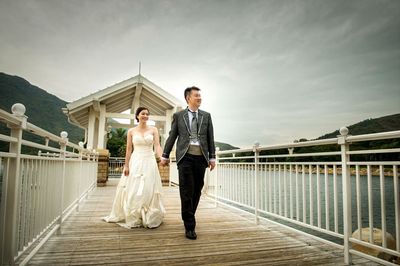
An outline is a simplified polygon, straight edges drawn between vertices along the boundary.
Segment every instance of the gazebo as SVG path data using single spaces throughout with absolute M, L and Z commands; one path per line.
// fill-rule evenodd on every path
M 173 113 L 183 108 L 183 102 L 161 88 L 140 74 L 131 78 L 96 92 L 77 100 L 67 104 L 63 111 L 68 117 L 69 121 L 85 130 L 85 144 L 88 149 L 93 149 L 99 152 L 100 156 L 105 155 L 109 156 L 106 149 L 107 135 L 113 128 L 128 128 L 134 126 L 135 118 L 135 110 L 140 106 L 144 106 L 148 108 L 150 112 L 150 120 L 154 122 L 160 133 L 161 139 L 161 144 L 163 145 L 171 126 L 171 122 Z M 116 119 L 129 119 L 130 123 L 126 124 L 118 122 Z M 130 113 L 121 113 L 130 110 Z

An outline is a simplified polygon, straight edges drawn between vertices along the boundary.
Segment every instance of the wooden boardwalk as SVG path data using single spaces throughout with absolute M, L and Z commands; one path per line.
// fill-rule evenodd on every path
M 105 264 L 120 265 L 345 265 L 342 251 L 307 237 L 292 232 L 276 225 L 255 225 L 251 216 L 239 211 L 233 211 L 228 208 L 214 205 L 213 201 L 206 198 L 201 199 L 197 215 L 198 225 L 196 229 L 198 236 L 197 240 L 189 240 L 184 237 L 184 230 L 180 215 L 180 207 L 179 192 L 177 188 L 164 187 L 164 202 L 166 206 L 167 214 L 163 223 L 158 229 L 150 229 L 138 228 L 129 230 L 114 224 L 102 222 L 101 217 L 107 215 L 110 210 L 116 186 L 115 180 L 110 180 L 107 187 L 98 187 L 81 206 L 80 211 L 71 215 L 63 225 L 62 234 L 52 236 L 31 260 L 28 265 L 84 265 L 88 264 L 97 265 Z M 377 265 L 362 258 L 354 257 L 353 264 L 358 265 Z

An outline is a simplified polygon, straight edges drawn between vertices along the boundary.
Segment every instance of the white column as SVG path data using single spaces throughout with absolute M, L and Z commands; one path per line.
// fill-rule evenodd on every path
M 134 98 L 132 102 L 131 109 L 131 114 L 135 114 L 136 110 L 140 105 L 140 98 L 142 91 L 142 83 L 138 83 L 136 87 Z M 134 126 L 135 118 L 134 119 L 130 121 L 131 128 L 132 127 Z
M 105 143 L 104 139 L 105 135 L 105 128 L 106 116 L 105 118 L 106 110 L 106 105 L 102 104 L 101 103 L 100 108 L 99 124 L 98 131 L 98 135 L 97 148 L 99 149 L 103 149 L 105 148 L 104 143 Z
M 88 133 L 87 147 L 88 149 L 92 149 L 95 148 L 94 145 L 95 124 L 96 117 L 95 112 L 93 109 L 93 107 L 90 107 L 89 116 L 88 126 L 88 130 L 87 135 Z
M 163 135 L 165 136 L 163 136 L 165 140 L 167 139 L 170 129 L 171 131 L 171 127 L 173 112 L 176 110 L 174 109 L 168 109 L 170 110 L 166 110 L 166 119 Z

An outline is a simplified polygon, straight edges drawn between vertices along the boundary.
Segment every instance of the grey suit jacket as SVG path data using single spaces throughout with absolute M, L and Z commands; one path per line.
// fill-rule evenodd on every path
M 176 153 L 176 157 L 177 163 L 183 158 L 187 151 L 189 147 L 190 141 L 190 127 L 189 121 L 188 110 L 187 108 L 174 114 L 168 139 L 166 141 L 163 154 L 163 158 L 168 158 L 176 139 L 177 139 Z M 215 159 L 215 149 L 213 127 L 210 113 L 198 109 L 198 134 L 200 146 L 204 157 L 208 163 L 209 159 Z

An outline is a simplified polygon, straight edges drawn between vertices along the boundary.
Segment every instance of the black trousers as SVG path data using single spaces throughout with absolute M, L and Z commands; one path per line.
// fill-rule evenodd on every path
M 196 211 L 200 198 L 202 189 L 204 185 L 204 177 L 205 171 L 208 165 L 206 160 L 201 154 L 200 156 L 196 155 L 186 154 L 178 164 L 179 182 L 179 186 L 181 202 L 181 213 L 184 224 L 186 230 L 194 230 L 196 225 L 195 215 Z

